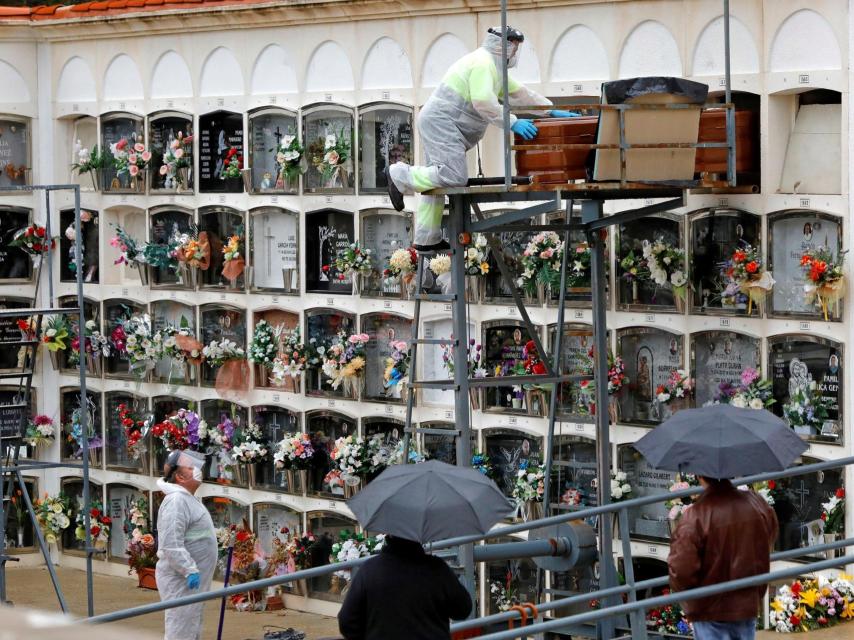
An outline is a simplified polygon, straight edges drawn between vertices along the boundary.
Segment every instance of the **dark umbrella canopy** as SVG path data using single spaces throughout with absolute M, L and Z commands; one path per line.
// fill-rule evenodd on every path
M 807 445 L 783 421 L 766 410 L 743 409 L 724 404 L 681 411 L 635 443 L 634 447 L 657 469 L 688 472 L 713 478 L 734 478 L 750 474 L 784 470 L 807 449 Z
M 366 530 L 385 533 L 424 543 L 457 536 L 486 533 L 492 526 L 514 511 L 514 507 L 498 488 L 493 481 L 474 469 L 453 466 L 433 460 L 421 464 L 397 465 L 388 468 L 347 503 L 359 522 Z

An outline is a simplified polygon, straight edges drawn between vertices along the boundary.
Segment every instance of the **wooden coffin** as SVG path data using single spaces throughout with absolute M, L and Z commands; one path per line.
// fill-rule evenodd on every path
M 516 175 L 532 177 L 534 182 L 544 184 L 554 184 L 587 178 L 587 159 L 591 151 L 586 149 L 550 151 L 516 151 Z M 539 131 L 537 138 L 528 144 L 595 144 L 597 135 L 598 117 L 593 115 L 569 119 L 551 119 L 534 121 Z M 737 173 L 759 173 L 759 115 L 756 111 L 738 110 L 736 114 L 736 138 L 737 144 L 736 167 Z M 698 142 L 726 142 L 725 109 L 711 109 L 701 112 Z M 726 173 L 727 149 L 697 149 L 694 173 Z M 514 144 L 527 143 L 517 136 Z

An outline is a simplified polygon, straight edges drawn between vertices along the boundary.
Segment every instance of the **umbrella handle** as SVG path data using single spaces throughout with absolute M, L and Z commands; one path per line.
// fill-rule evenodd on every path
M 526 626 L 528 617 L 528 612 L 526 607 L 522 605 L 514 605 L 507 611 L 518 611 L 521 617 L 521 627 Z M 510 619 L 508 622 L 508 627 L 510 630 L 514 629 L 514 620 Z

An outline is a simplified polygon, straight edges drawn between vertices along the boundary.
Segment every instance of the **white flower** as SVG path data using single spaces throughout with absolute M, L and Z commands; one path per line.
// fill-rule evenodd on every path
M 324 149 L 327 150 L 331 149 L 335 147 L 337 142 L 337 137 L 333 134 L 327 134 L 325 140 Z
M 733 397 L 730 403 L 734 406 L 738 408 L 747 408 L 748 404 L 746 398 L 740 394 Z
M 282 139 L 281 145 L 283 148 L 287 148 L 291 146 L 296 137 L 295 135 L 285 135 Z
M 661 393 L 657 395 L 657 399 L 659 403 L 665 403 L 669 401 L 671 396 L 667 393 Z
M 749 404 L 750 408 L 756 410 L 760 410 L 764 408 L 764 404 L 761 399 L 757 398 L 752 398 Z
M 56 336 L 57 332 L 55 329 L 48 329 L 46 332 L 46 336 L 51 337 L 52 337 Z
M 671 284 L 675 287 L 680 287 L 684 286 L 687 282 L 687 276 L 681 271 L 676 271 L 670 276 Z

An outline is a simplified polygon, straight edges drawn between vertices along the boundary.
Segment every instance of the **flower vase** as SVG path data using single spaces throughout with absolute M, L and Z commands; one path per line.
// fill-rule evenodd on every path
M 842 556 L 845 551 L 844 547 L 840 549 L 830 549 L 824 552 L 826 559 L 831 559 Z M 835 542 L 840 539 L 840 533 L 823 533 L 823 540 L 826 544 L 830 543 Z
M 284 472 L 287 488 L 287 492 L 293 494 L 299 493 L 296 489 L 296 470 L 292 469 L 286 469 Z
M 90 448 L 88 452 L 89 458 L 89 463 L 90 467 L 100 468 L 99 456 L 98 454 L 100 449 L 92 449 Z
M 92 169 L 88 172 L 92 181 L 93 189 L 95 191 L 101 190 L 102 186 L 102 173 L 101 169 Z
M 677 313 L 681 315 L 685 313 L 686 303 L 686 299 L 678 294 L 674 294 L 674 302 Z
M 547 295 L 547 290 L 546 285 L 541 283 L 537 283 L 537 300 L 536 298 L 537 305 L 541 306 L 546 303 Z
M 129 185 L 129 189 L 136 194 L 144 194 L 146 189 L 146 170 L 141 170 L 137 175 L 130 178 Z
M 617 424 L 619 421 L 619 404 L 618 399 L 614 396 L 609 396 L 608 410 L 609 420 L 611 424 Z
M 243 183 L 244 190 L 248 193 L 253 193 L 254 191 L 252 183 L 252 169 L 246 168 L 241 170 L 241 175 Z
M 190 167 L 179 167 L 178 170 L 178 181 L 177 192 L 180 193 L 185 192 L 192 191 L 189 185 Z
M 548 391 L 541 389 L 528 389 L 525 391 L 526 397 L 526 404 L 529 416 L 544 417 L 548 414 Z
M 522 519 L 527 522 L 543 518 L 543 504 L 541 501 L 529 500 L 522 504 L 521 511 Z
M 48 351 L 52 366 L 55 371 L 59 371 L 61 367 L 60 368 L 59 355 L 59 351 L 50 350 Z
M 282 288 L 285 293 L 289 293 L 293 292 L 295 288 L 294 282 L 294 275 L 296 270 L 292 268 L 283 268 L 282 271 L 283 279 L 283 283 Z
M 17 548 L 24 548 L 24 531 L 22 527 L 22 523 L 18 523 L 17 538 Z
M 477 304 L 481 302 L 485 299 L 485 278 L 478 275 L 466 275 L 465 280 L 465 286 L 466 302 L 473 304 Z
M 619 512 L 613 512 L 610 515 L 611 519 L 612 539 L 620 539 L 619 520 Z
M 229 279 L 228 280 L 229 284 L 228 288 L 231 290 L 239 290 L 242 288 L 238 286 L 238 278 L 231 278 Z
M 93 546 L 97 553 L 101 553 L 105 552 L 107 548 L 107 541 L 102 539 L 99 537 L 93 541 Z
M 344 485 L 344 496 L 346 500 L 353 497 L 361 490 L 363 482 L 360 478 L 356 478 L 349 482 L 345 480 Z
M 522 409 L 523 399 L 524 398 L 518 397 L 513 397 L 511 400 L 511 405 L 513 409 L 517 409 L 518 410 Z
M 138 453 L 136 458 L 139 467 L 143 475 L 148 475 L 150 471 L 150 455 L 147 449 Z
M 308 597 L 308 581 L 305 579 L 298 579 L 290 583 L 293 596 Z
M 413 291 L 414 273 L 408 273 L 406 274 L 401 274 L 399 278 L 400 296 L 401 300 L 410 300 Z
M 484 404 L 484 389 L 480 387 L 469 388 L 470 407 L 474 411 L 482 410 Z
M 269 380 L 266 367 L 263 364 L 255 363 L 253 368 L 254 370 L 254 387 L 260 387 L 279 386 Z
M 639 300 L 638 281 L 634 278 L 631 283 L 632 300 L 631 301 L 632 304 L 639 304 Z
M 48 451 L 51 445 L 52 445 L 52 441 L 42 440 L 38 440 L 34 446 L 34 454 L 35 458 L 41 460 L 45 458 Z
M 100 355 L 96 357 L 94 354 L 88 353 L 86 355 L 86 369 L 88 374 L 97 377 L 101 377 L 102 373 L 102 359 Z
M 301 390 L 301 385 L 302 375 L 295 377 L 290 376 L 290 388 L 288 391 L 295 394 L 300 394 Z
M 360 375 L 349 377 L 344 377 L 342 386 L 345 397 L 354 400 L 358 400 L 364 385 L 364 376 Z
M 351 276 L 352 290 L 352 295 L 357 296 L 361 295 L 363 283 L 362 282 L 363 278 L 361 274 L 357 272 L 353 272 Z
M 138 569 L 137 568 L 138 582 L 138 587 L 151 590 L 157 590 L 156 575 L 156 569 L 147 567 Z
M 225 192 L 230 193 L 243 193 L 243 177 L 227 177 L 222 179 L 225 186 Z
M 681 513 L 677 518 L 668 518 L 668 524 L 671 538 L 674 534 L 678 526 L 681 517 Z
M 195 291 L 198 287 L 199 282 L 199 268 L 191 265 L 185 262 L 179 262 L 179 268 L 178 273 L 181 279 L 182 286 L 188 286 Z
M 140 262 L 136 262 L 135 265 L 140 281 L 140 285 L 144 287 L 149 287 L 149 276 L 148 265 Z
M 685 397 L 681 398 L 676 398 L 672 400 L 668 405 L 670 416 L 674 415 L 678 412 L 685 409 L 689 408 L 689 399 Z

